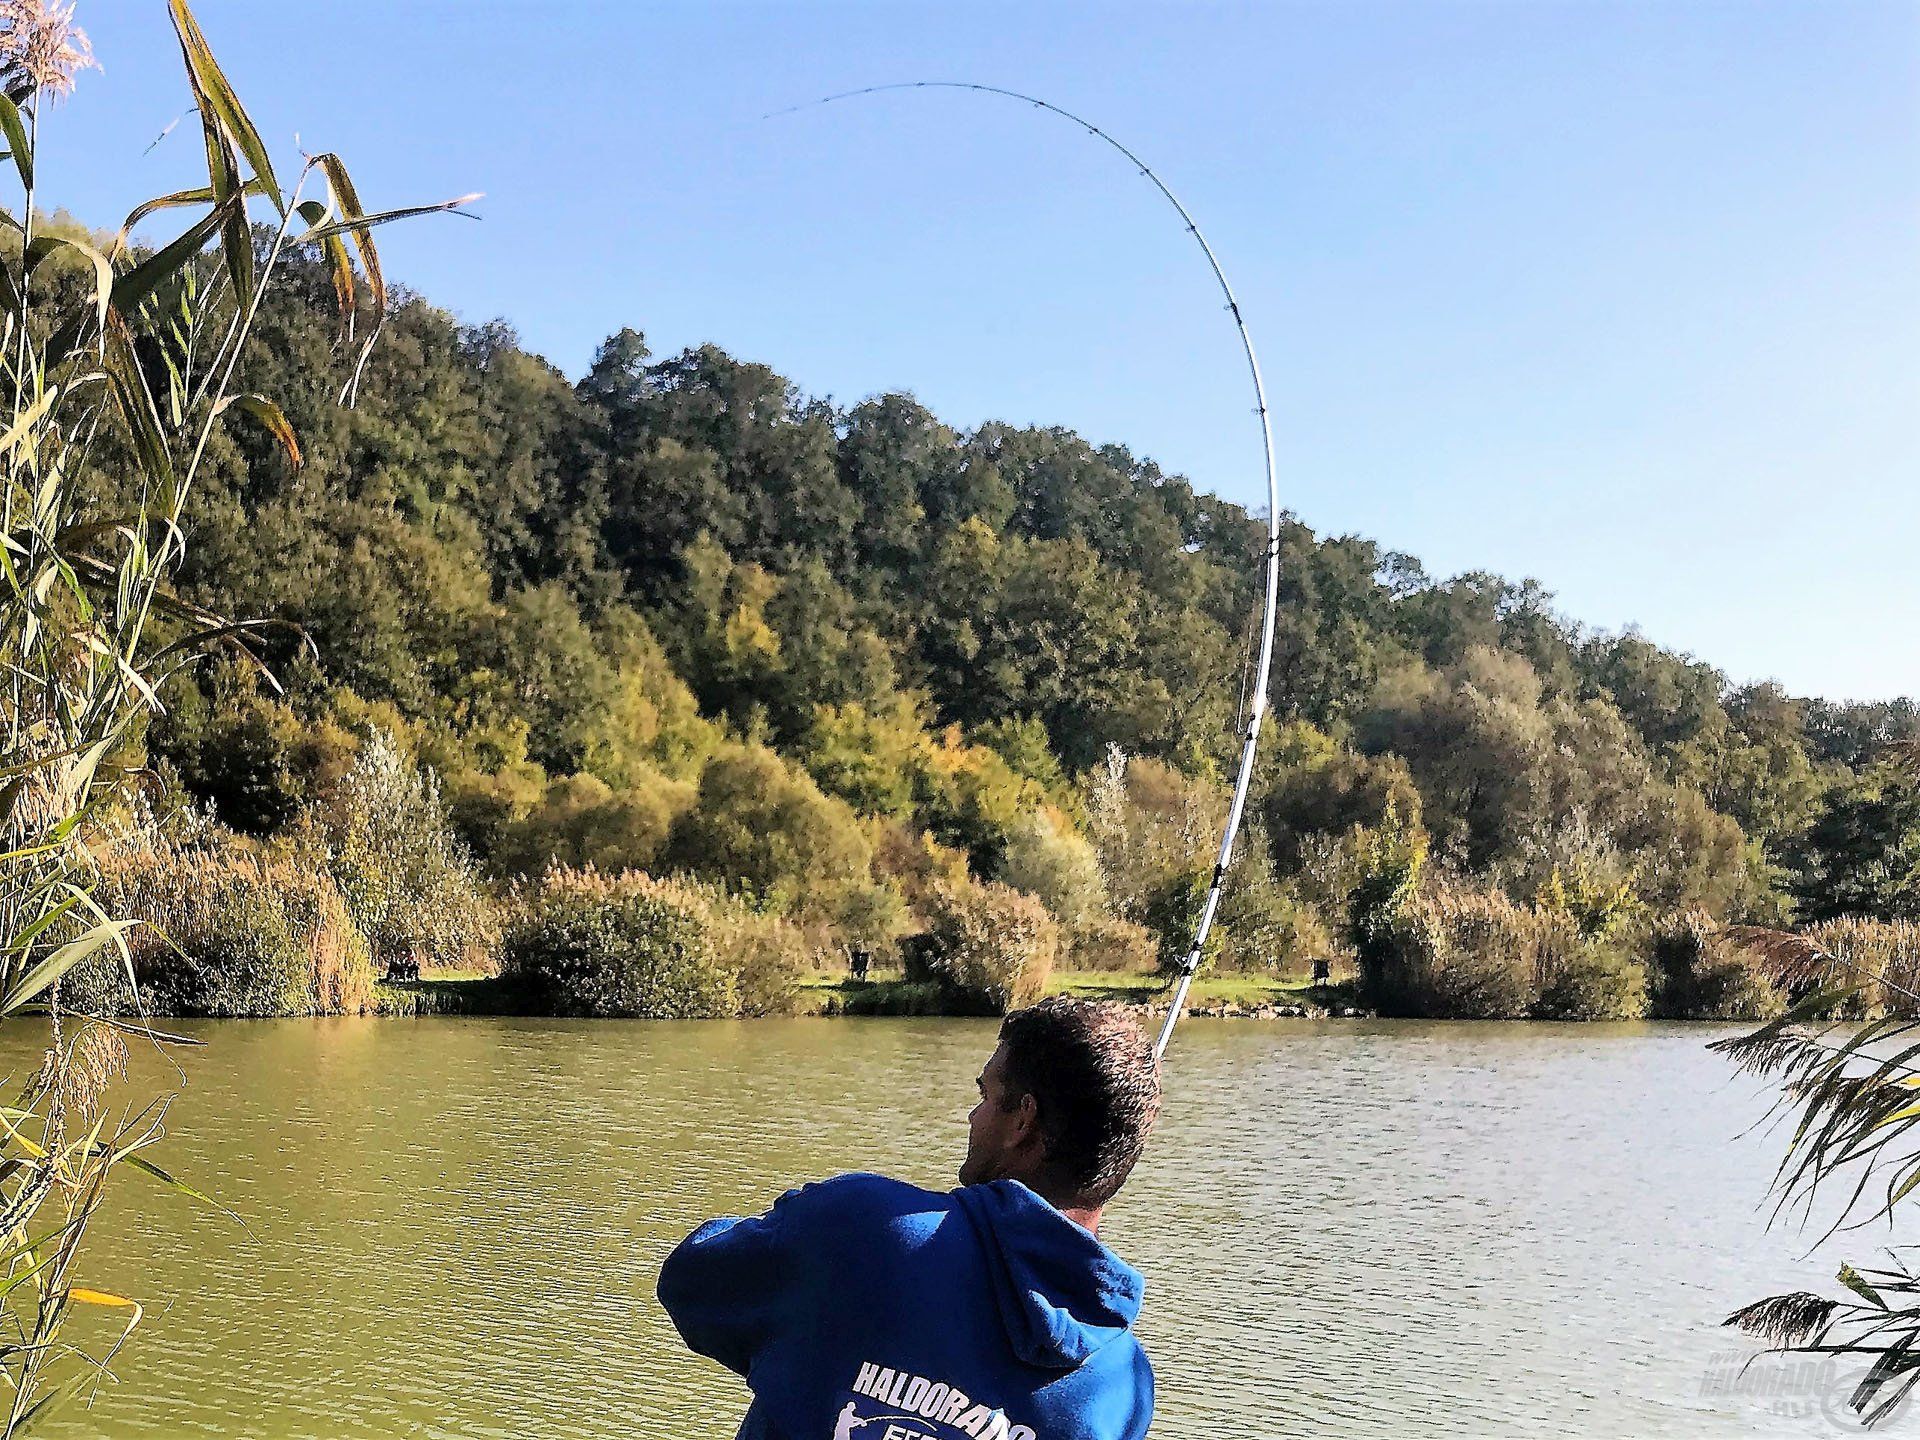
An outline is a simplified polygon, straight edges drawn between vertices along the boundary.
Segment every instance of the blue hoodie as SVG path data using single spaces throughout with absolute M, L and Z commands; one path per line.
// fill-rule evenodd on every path
M 754 1396 L 738 1440 L 1136 1440 L 1146 1434 L 1153 1407 L 1152 1369 L 1130 1329 L 1143 1295 L 1142 1277 L 1094 1237 L 1020 1183 L 1008 1179 L 937 1195 L 880 1176 L 854 1174 L 788 1192 L 765 1217 L 709 1221 L 684 1241 L 662 1266 L 658 1295 L 688 1346 L 744 1376 Z

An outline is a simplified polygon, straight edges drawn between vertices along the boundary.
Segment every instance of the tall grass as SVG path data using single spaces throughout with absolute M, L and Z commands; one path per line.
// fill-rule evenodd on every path
M 231 837 L 218 846 L 180 849 L 164 845 L 113 858 L 105 864 L 97 895 L 108 910 L 141 922 L 128 936 L 135 986 L 119 966 L 94 961 L 71 972 L 62 985 L 64 1002 L 95 1014 L 157 1014 L 232 1017 L 363 1013 L 373 1008 L 375 973 L 369 946 L 338 886 L 327 872 L 283 855 L 254 852 Z
M 122 1319 L 122 1340 L 142 1315 L 136 1303 L 74 1283 L 83 1238 L 110 1178 L 123 1164 L 164 1176 L 138 1153 L 159 1139 L 165 1102 L 113 1119 L 98 1105 L 122 1039 L 114 1024 L 62 1022 L 59 981 L 77 965 L 107 954 L 133 978 L 132 917 L 114 912 L 95 853 L 139 786 L 140 737 L 172 673 L 216 645 L 247 655 L 256 626 L 212 616 L 174 595 L 169 584 L 188 543 L 181 519 L 215 429 L 239 421 L 263 427 L 297 465 L 299 441 L 271 398 L 237 391 L 234 378 L 266 296 L 289 249 L 317 247 L 332 263 L 344 342 L 356 347 L 344 398 L 350 397 L 386 306 L 372 227 L 418 210 L 366 213 L 338 156 L 306 156 L 286 185 L 185 2 L 169 5 L 206 158 L 206 183 L 142 202 L 105 246 L 41 227 L 40 133 L 90 53 L 67 8 L 49 0 L 16 0 L 0 18 L 0 138 L 19 191 L 0 219 L 0 471 L 0 1015 L 39 1014 L 50 1030 L 46 1061 L 4 1115 L 0 1159 L 0 1380 L 5 1394 L 4 1437 L 38 1424 L 64 1399 L 99 1383 L 112 1356 L 64 1338 L 75 1309 L 96 1308 Z M 196 217 L 151 250 L 132 243 L 137 225 L 175 211 Z M 255 210 L 269 227 L 256 245 Z

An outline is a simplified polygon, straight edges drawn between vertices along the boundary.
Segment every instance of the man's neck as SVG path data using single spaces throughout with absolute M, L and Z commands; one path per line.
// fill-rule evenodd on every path
M 1078 1205 L 1051 1194 L 1044 1178 L 1038 1174 L 1023 1174 L 1015 1170 L 996 1177 L 1017 1180 L 1067 1218 L 1097 1237 L 1104 1207 Z
M 1101 1207 L 1080 1207 L 1056 1205 L 1056 1209 L 1067 1218 L 1097 1237 L 1103 1211 Z

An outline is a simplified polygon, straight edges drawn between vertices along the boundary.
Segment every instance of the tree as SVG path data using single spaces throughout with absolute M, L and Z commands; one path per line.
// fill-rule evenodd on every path
M 667 865 L 712 877 L 777 909 L 819 918 L 832 918 L 871 885 L 871 848 L 849 807 L 823 794 L 811 779 L 762 746 L 736 746 L 717 751 L 701 776 L 695 801 L 673 826 L 666 858 Z
M 1910 771 L 1885 763 L 1833 789 L 1798 848 L 1794 887 L 1804 919 L 1821 920 L 1849 914 L 1885 920 L 1920 920 L 1920 783 Z
M 1038 898 L 1058 921 L 1070 928 L 1084 926 L 1100 916 L 1106 903 L 1106 883 L 1093 847 L 1057 812 L 1044 809 L 1032 812 L 1010 835 L 1001 855 L 999 877 L 1003 883 Z

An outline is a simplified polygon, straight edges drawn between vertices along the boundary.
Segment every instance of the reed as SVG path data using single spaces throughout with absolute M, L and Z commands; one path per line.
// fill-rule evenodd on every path
M 1918 929 L 1911 925 L 1848 919 L 1830 922 L 1798 934 L 1756 927 L 1732 927 L 1725 938 L 1754 956 L 1777 984 L 1800 997 L 1785 1014 L 1758 1029 L 1713 1045 L 1746 1072 L 1778 1086 L 1777 1112 L 1794 1120 L 1774 1182 L 1775 1216 L 1805 1224 L 1823 1196 L 1842 1197 L 1825 1235 L 1868 1227 L 1897 1229 L 1920 1186 L 1920 1056 L 1920 989 L 1913 980 Z M 1836 1279 L 1848 1294 L 1830 1300 L 1804 1291 L 1767 1297 L 1735 1312 L 1725 1321 L 1780 1350 L 1871 1362 L 1845 1403 L 1869 1426 L 1893 1417 L 1920 1381 L 1920 1280 L 1908 1244 L 1889 1246 L 1882 1268 L 1840 1266 Z
M 343 344 L 355 347 L 344 398 L 350 398 L 387 306 L 372 229 L 386 221 L 462 203 L 367 213 L 338 156 L 307 156 L 286 185 L 184 0 L 168 6 L 206 153 L 206 183 L 144 201 L 106 244 L 42 226 L 39 206 L 49 186 L 38 165 L 41 129 L 92 57 L 69 3 L 12 0 L 0 5 L 0 139 L 19 194 L 0 217 L 0 426 L 0 1016 L 38 1015 L 50 1032 L 45 1062 L 0 1117 L 0 1374 L 6 1399 L 2 1437 L 39 1425 L 65 1398 L 92 1391 L 143 1312 L 136 1302 L 74 1283 L 84 1237 L 111 1178 L 123 1167 L 169 1179 L 140 1153 L 161 1138 L 166 1100 L 115 1115 L 101 1105 L 129 1026 L 62 1016 L 60 982 L 74 967 L 105 955 L 133 979 L 135 917 L 116 912 L 102 882 L 102 857 L 140 788 L 140 737 L 172 674 L 217 646 L 251 659 L 259 624 L 214 617 L 173 593 L 170 583 L 188 544 L 181 518 L 216 428 L 240 422 L 261 426 L 298 465 L 300 443 L 277 404 L 234 383 L 263 301 L 290 250 L 315 246 L 332 264 Z M 90 1308 L 117 1316 L 122 1329 L 104 1353 L 66 1338 L 70 1317 Z M 133 243 L 136 226 L 181 211 L 195 217 L 156 248 Z M 255 211 L 268 227 L 256 245 Z

